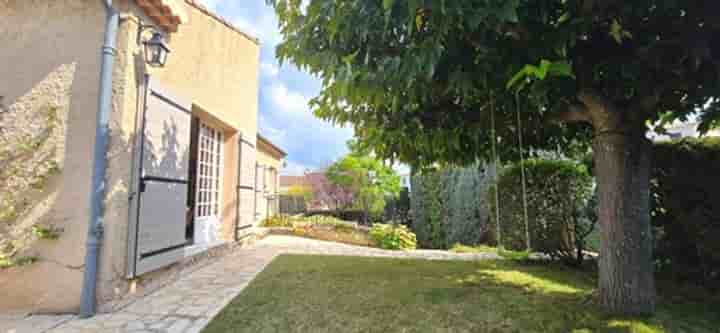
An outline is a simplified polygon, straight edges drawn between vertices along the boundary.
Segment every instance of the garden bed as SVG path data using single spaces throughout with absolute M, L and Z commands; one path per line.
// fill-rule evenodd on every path
M 262 225 L 270 230 L 270 234 L 290 235 L 309 238 L 355 245 L 373 247 L 377 247 L 376 243 L 369 234 L 370 228 L 350 222 L 341 220 L 332 217 L 322 216 L 312 216 L 308 217 L 300 216 L 277 216 L 265 220 Z

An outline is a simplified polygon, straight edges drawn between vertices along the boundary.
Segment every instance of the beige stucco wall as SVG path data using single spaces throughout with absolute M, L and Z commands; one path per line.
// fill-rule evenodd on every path
M 101 259 L 99 297 L 104 302 L 122 297 L 129 292 L 143 293 L 154 280 L 162 278 L 163 271 L 147 274 L 132 283 L 125 279 L 127 263 L 127 241 L 128 221 L 134 218 L 129 213 L 127 197 L 137 185 L 129 162 L 133 156 L 132 144 L 137 139 L 138 113 L 145 74 L 173 94 L 193 103 L 192 112 L 201 120 L 223 131 L 225 137 L 221 212 L 222 218 L 221 236 L 227 241 L 233 241 L 235 214 L 235 195 L 237 164 L 237 134 L 254 135 L 257 130 L 259 46 L 253 41 L 191 5 L 179 0 L 188 15 L 188 22 L 179 27 L 179 31 L 170 35 L 166 41 L 172 51 L 165 66 L 161 69 L 145 65 L 142 47 L 135 42 L 139 22 L 152 23 L 133 2 L 128 1 L 118 4 L 125 16 L 120 30 L 118 60 L 120 64 L 115 86 L 115 104 L 118 109 L 113 118 L 113 131 L 108 177 L 111 185 L 106 216 L 106 242 Z
M 0 297 L 0 312 L 73 312 L 78 309 L 84 258 L 98 84 L 100 55 L 105 19 L 101 0 L 69 0 L 57 1 L 35 0 L 14 1 L 0 0 L 0 96 L 5 96 L 5 104 L 21 103 L 31 109 L 50 100 L 67 110 L 67 135 L 64 145 L 64 163 L 46 215 L 63 231 L 58 241 L 39 241 L 35 249 L 40 259 L 38 263 L 15 269 L 0 271 L 0 290 L 10 293 Z M 137 136 L 138 119 L 145 73 L 149 75 L 166 89 L 193 103 L 193 113 L 218 125 L 224 131 L 226 140 L 223 191 L 223 237 L 232 241 L 237 163 L 237 135 L 255 137 L 257 130 L 259 46 L 247 37 L 181 0 L 190 20 L 167 40 L 172 52 L 165 68 L 150 68 L 145 65 L 140 47 L 136 43 L 138 21 L 151 22 L 131 0 L 114 1 L 124 14 L 118 34 L 118 47 L 114 73 L 110 144 L 108 156 L 107 192 L 104 218 L 105 233 L 100 262 L 98 291 L 101 304 L 113 301 L 132 293 L 144 293 L 156 281 L 162 279 L 164 272 L 150 273 L 135 281 L 126 280 L 130 207 L 129 197 L 136 185 L 132 164 Z
M 279 172 L 282 168 L 283 161 L 283 157 L 271 147 L 270 147 L 261 140 L 258 140 L 257 147 L 257 164 L 265 168 L 271 168 L 275 170 L 275 176 L 271 183 L 269 183 L 264 192 L 256 192 L 257 198 L 257 221 L 261 222 L 261 221 L 270 216 L 277 214 L 278 208 L 277 194 L 279 193 Z M 271 182 L 269 178 L 267 182 Z
M 49 195 L 42 204 L 43 213 L 21 216 L 18 223 L 29 227 L 38 222 L 62 229 L 59 240 L 38 240 L 30 254 L 39 257 L 38 263 L 0 272 L 0 312 L 24 312 L 31 311 L 46 312 L 71 311 L 77 308 L 79 300 L 86 228 L 88 217 L 90 178 L 99 74 L 100 48 L 105 17 L 101 1 L 73 0 L 55 1 L 37 0 L 9 1 L 1 0 L 0 6 L 0 95 L 5 96 L 5 104 L 16 110 L 35 110 L 51 103 L 67 114 L 65 121 L 66 131 L 71 134 L 61 142 L 61 172 L 47 189 Z

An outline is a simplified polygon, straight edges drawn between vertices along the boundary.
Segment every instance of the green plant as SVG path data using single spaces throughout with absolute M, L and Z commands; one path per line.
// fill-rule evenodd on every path
M 58 229 L 54 227 L 49 227 L 38 225 L 32 225 L 32 234 L 41 239 L 51 240 L 55 240 L 59 238 L 62 230 Z
M 350 191 L 357 206 L 355 208 L 365 211 L 363 224 L 370 224 L 370 214 L 380 215 L 384 210 L 386 203 L 386 197 L 396 198 L 400 191 L 400 178 L 392 168 L 365 151 L 359 150 L 351 140 L 348 144 L 351 152 L 330 166 L 325 173 L 331 184 Z
M 703 139 L 686 139 L 656 144 L 653 151 L 655 161 L 652 168 L 651 195 L 651 212 L 655 241 L 654 253 L 656 270 L 661 274 L 679 281 L 720 288 L 720 208 L 718 201 L 720 194 L 720 138 L 708 137 Z
M 415 249 L 417 244 L 416 235 L 409 230 L 406 226 L 402 225 L 376 224 L 370 229 L 370 235 L 377 243 L 380 248 L 394 250 L 410 250 Z
M 447 242 L 443 226 L 444 208 L 445 208 L 443 195 L 444 191 L 442 178 L 443 174 L 439 171 L 427 171 L 420 176 L 416 175 L 411 177 L 412 195 L 411 201 L 412 219 L 411 229 L 417 236 L 418 242 L 422 248 L 441 249 L 446 248 Z
M 481 164 L 476 164 L 468 167 L 451 167 L 434 171 L 427 171 L 413 175 L 411 179 L 412 183 L 411 202 L 413 215 L 411 225 L 412 230 L 418 235 L 418 240 L 422 247 L 433 248 L 446 248 L 455 243 L 470 244 L 476 244 L 485 239 L 488 229 L 487 225 L 488 215 L 486 201 L 486 190 L 491 179 L 486 171 L 487 165 Z
M 454 246 L 449 250 L 456 253 L 496 253 L 500 256 L 506 259 L 511 260 L 522 261 L 526 261 L 530 259 L 530 252 L 526 251 L 515 251 L 504 249 L 499 249 L 496 247 L 486 245 L 482 245 L 470 246 L 459 244 L 452 245 Z
M 13 258 L 0 257 L 0 269 L 7 269 L 7 268 L 23 266 L 31 264 L 36 262 L 40 259 L 38 257 L 30 256 L 26 256 L 17 258 L 13 259 Z
M 509 251 L 527 251 L 528 238 L 532 250 L 544 253 L 554 258 L 559 258 L 569 263 L 578 264 L 582 262 L 585 239 L 594 228 L 595 218 L 588 214 L 594 212 L 594 208 L 587 210 L 588 204 L 593 202 L 593 181 L 584 165 L 569 160 L 555 160 L 534 159 L 525 161 L 527 212 L 527 226 L 525 222 L 523 199 L 522 170 L 520 164 L 511 165 L 502 172 L 498 180 L 500 211 L 500 245 Z M 497 242 L 496 223 L 490 223 L 494 242 Z M 494 196 L 495 186 L 489 188 L 488 195 Z M 494 218 L 494 202 L 490 201 L 490 210 Z
M 292 227 L 293 222 L 291 217 L 287 215 L 281 215 L 283 214 L 279 215 L 276 215 L 269 217 L 262 221 L 261 225 L 264 227 Z

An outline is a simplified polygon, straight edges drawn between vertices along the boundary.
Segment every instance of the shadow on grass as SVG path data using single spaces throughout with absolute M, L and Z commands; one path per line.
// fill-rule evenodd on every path
M 223 332 L 624 332 L 715 332 L 720 320 L 705 311 L 680 311 L 690 305 L 662 306 L 655 318 L 623 318 L 604 315 L 589 297 L 594 289 L 594 280 L 591 274 L 551 265 L 522 264 L 509 261 L 459 262 L 395 259 L 292 255 L 279 257 L 258 276 L 247 289 L 214 319 L 204 333 Z

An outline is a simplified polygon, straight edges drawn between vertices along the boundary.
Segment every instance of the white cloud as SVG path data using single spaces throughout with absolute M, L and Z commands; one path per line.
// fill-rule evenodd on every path
M 243 17 L 237 17 L 233 20 L 236 26 L 242 30 L 260 39 L 261 43 L 273 47 L 281 42 L 283 40 L 278 27 L 278 21 L 273 11 L 269 11 L 255 18 Z
M 220 3 L 226 1 L 224 0 L 202 0 L 201 2 L 208 8 L 212 10 L 217 10 L 218 6 Z
M 269 95 L 273 104 L 277 109 L 272 112 L 295 113 L 300 113 L 302 112 L 309 113 L 308 108 L 308 103 L 310 98 L 298 92 L 289 90 L 282 82 L 276 81 L 271 84 L 269 88 Z
M 276 64 L 269 62 L 262 61 L 260 65 L 261 72 L 265 75 L 271 78 L 276 77 L 279 73 L 280 69 Z
M 259 130 L 261 134 L 267 138 L 272 142 L 277 145 L 281 146 L 281 148 L 287 144 L 287 129 L 278 128 L 269 121 L 268 118 L 261 114 L 259 117 Z

